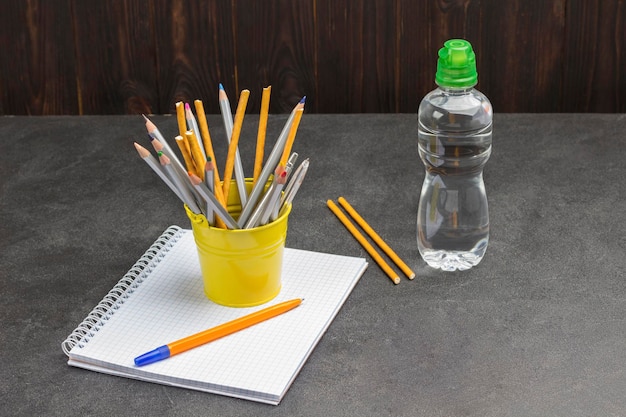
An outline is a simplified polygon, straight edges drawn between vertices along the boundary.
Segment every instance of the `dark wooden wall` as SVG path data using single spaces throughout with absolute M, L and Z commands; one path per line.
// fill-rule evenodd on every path
M 437 51 L 446 39 L 460 36 L 472 42 L 478 57 L 479 89 L 489 96 L 497 112 L 626 112 L 626 0 L 194 0 L 0 0 L 0 114 L 28 115 L 173 113 L 175 101 L 202 98 L 208 113 L 218 113 L 217 86 L 222 82 L 234 103 L 243 87 L 252 91 L 247 112 L 259 112 L 262 87 L 272 85 L 271 113 L 288 112 L 302 95 L 307 95 L 307 113 L 414 112 L 422 96 L 433 88 Z

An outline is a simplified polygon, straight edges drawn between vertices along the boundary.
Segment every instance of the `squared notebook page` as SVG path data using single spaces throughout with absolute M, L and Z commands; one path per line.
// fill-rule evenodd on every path
M 179 238 L 164 255 L 144 280 L 129 294 L 120 298 L 121 304 L 99 328 L 88 341 L 76 345 L 70 352 L 68 364 L 101 372 L 275 404 L 279 402 L 367 267 L 366 259 L 286 248 L 284 253 L 281 292 L 275 299 L 261 306 L 246 308 L 231 308 L 217 305 L 205 297 L 193 234 L 190 230 L 181 230 Z M 286 313 L 226 337 L 153 364 L 141 367 L 134 366 L 134 358 L 152 349 L 280 302 L 295 298 L 305 298 L 300 306 Z

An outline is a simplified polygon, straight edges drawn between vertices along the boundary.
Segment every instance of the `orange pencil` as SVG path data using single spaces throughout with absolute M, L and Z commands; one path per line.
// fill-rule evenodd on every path
M 184 135 L 187 130 L 186 122 L 184 105 L 183 102 L 178 102 L 175 104 L 176 110 L 178 127 L 179 131 L 179 135 L 184 137 Z
M 211 158 L 213 165 L 214 184 L 221 184 L 221 181 L 215 156 L 211 138 L 209 129 L 203 104 L 201 100 L 195 100 L 194 103 L 196 110 L 199 127 L 207 157 Z M 218 186 L 214 186 L 214 193 L 218 199 L 222 206 L 226 207 L 226 202 L 224 201 L 222 187 Z
M 271 85 L 263 89 L 262 99 L 259 123 L 256 148 L 255 161 L 253 171 L 253 186 L 257 182 L 261 172 L 264 155 L 264 150 L 268 117 L 271 91 Z
M 253 313 L 228 322 L 204 331 L 167 344 L 159 347 L 135 358 L 134 361 L 137 366 L 142 366 L 162 360 L 218 339 L 277 316 L 286 312 L 300 305 L 302 301 L 301 299 L 293 299 L 266 308 Z
M 297 130 L 304 110 L 305 109 L 301 108 L 296 110 L 293 121 L 291 125 L 289 133 L 279 164 L 284 166 L 286 164 L 291 152 L 292 147 L 296 136 Z
M 188 171 L 195 171 L 195 167 L 188 142 L 187 141 L 184 136 L 175 136 L 176 145 L 177 144 L 185 162 L 187 172 Z
M 379 246 L 396 264 L 405 274 L 410 279 L 414 279 L 415 274 L 371 227 L 369 225 L 347 201 L 344 197 L 339 197 L 338 202 L 348 213 Z
M 195 131 L 186 131 L 185 134 L 186 140 L 189 145 L 192 159 L 195 167 L 194 173 L 204 181 L 205 168 L 206 160 L 202 152 L 199 144 L 197 138 Z
M 232 135 L 228 151 L 223 179 L 223 189 L 224 201 L 228 201 L 229 190 L 235 163 L 235 156 L 238 148 L 238 144 L 246 108 L 250 90 L 242 90 L 235 115 Z
M 204 145 L 205 154 L 207 155 L 207 160 L 211 159 L 211 160 L 215 161 L 215 156 L 211 138 L 207 120 L 203 104 L 201 100 L 195 100 L 194 103 L 197 115 L 197 121 L 199 128 L 200 132 L 196 133 L 201 135 L 203 145 Z M 214 165 L 214 170 L 218 166 Z M 219 180 L 219 176 L 215 179 Z
M 400 284 L 400 278 L 378 253 L 369 243 L 365 237 L 360 233 L 332 200 L 328 200 L 327 205 L 331 210 L 350 232 L 361 245 L 372 257 L 395 284 Z

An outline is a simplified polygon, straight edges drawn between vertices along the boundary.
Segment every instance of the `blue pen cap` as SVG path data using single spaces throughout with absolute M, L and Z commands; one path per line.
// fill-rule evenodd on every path
M 156 362 L 170 357 L 170 351 L 167 345 L 164 345 L 144 354 L 139 356 L 134 359 L 135 365 L 141 366 Z

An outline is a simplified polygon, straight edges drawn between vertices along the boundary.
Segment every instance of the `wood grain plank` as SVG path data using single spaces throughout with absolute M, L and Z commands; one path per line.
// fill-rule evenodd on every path
M 238 0 L 236 4 L 235 25 L 236 53 L 238 89 L 249 88 L 251 92 L 248 111 L 258 113 L 260 109 L 262 89 L 268 85 L 272 85 L 272 95 L 270 103 L 270 113 L 289 113 L 303 96 L 307 96 L 306 112 L 315 112 L 317 108 L 316 83 L 314 70 L 315 58 L 315 10 L 313 1 L 280 0 L 273 2 L 252 2 L 245 0 Z
M 477 56 L 477 67 L 480 77 L 485 64 L 481 58 L 480 38 L 483 26 L 481 10 L 481 2 L 464 0 L 439 0 L 427 2 L 402 2 L 398 15 L 399 25 L 402 29 L 398 42 L 399 66 L 398 74 L 400 89 L 398 109 L 401 112 L 416 112 L 420 102 L 424 95 L 436 88 L 435 77 L 437 66 L 438 51 L 447 39 L 462 38 L 471 42 Z
M 626 5 L 624 1 L 600 1 L 592 2 L 581 0 L 569 0 L 567 11 L 567 25 L 565 51 L 564 55 L 565 59 L 563 89 L 563 110 L 570 112 L 626 112 L 626 56 L 624 49 L 626 45 Z
M 396 10 L 397 2 L 389 2 L 384 0 L 363 2 L 339 2 L 331 0 L 317 0 L 317 59 L 316 80 L 318 84 L 318 109 L 323 112 L 336 113 L 377 112 L 392 112 L 396 110 L 395 95 L 395 61 L 396 47 L 395 37 L 398 30 L 396 23 Z
M 234 102 L 243 87 L 252 91 L 248 112 L 258 112 L 262 87 L 273 85 L 272 113 L 288 112 L 302 95 L 307 95 L 307 112 L 327 113 L 388 112 L 415 112 L 422 97 L 434 87 L 437 51 L 446 39 L 460 37 L 470 40 L 476 50 L 479 75 L 478 88 L 491 98 L 496 112 L 626 112 L 625 60 L 624 56 L 626 9 L 624 0 L 589 1 L 583 0 L 430 0 L 375 0 L 354 3 L 344 0 L 205 1 L 179 0 L 122 0 L 114 2 L 89 2 L 74 0 L 26 0 L 3 3 L 0 19 L 0 45 L 4 54 L 0 62 L 0 114 L 105 114 L 174 113 L 174 102 L 202 98 L 208 113 L 218 113 L 217 88 L 221 81 Z
M 399 50 L 406 55 L 400 70 L 401 90 L 407 91 L 406 97 L 400 97 L 400 112 L 415 111 L 422 97 L 436 86 L 434 80 L 436 69 L 437 52 L 448 38 L 464 38 L 471 42 L 476 54 L 479 83 L 476 87 L 487 95 L 498 112 L 558 111 L 561 96 L 562 62 L 561 53 L 563 42 L 565 0 L 554 0 L 550 2 L 528 2 L 521 0 L 502 2 L 495 0 L 482 1 L 460 0 L 440 0 L 436 2 L 404 2 L 401 17 L 404 30 Z M 423 25 L 410 25 L 411 16 L 419 16 Z
M 157 58 L 157 68 L 159 91 L 159 110 L 164 113 L 175 113 L 175 103 L 181 101 L 190 103 L 197 98 L 202 100 L 206 113 L 219 113 L 218 86 L 220 81 L 228 91 L 235 91 L 236 73 L 234 54 L 233 24 L 233 5 L 229 2 L 219 1 L 155 0 L 151 5 L 154 17 Z
M 492 101 L 496 112 L 560 112 L 563 74 L 563 59 L 562 55 L 565 32 L 565 10 L 567 0 L 554 0 L 543 2 L 529 2 L 522 0 L 503 2 L 492 0 L 489 5 L 481 10 L 482 28 L 489 28 L 480 32 L 477 46 L 479 71 L 479 85 Z
M 3 2 L 0 14 L 0 42 L 2 53 L 0 61 L 0 114 L 36 115 L 76 114 L 78 110 L 74 48 L 70 0 L 25 0 Z
M 78 63 L 78 74 L 81 102 L 80 114 L 126 114 L 153 113 L 156 107 L 156 85 L 153 30 L 150 23 L 149 0 L 121 0 L 113 2 L 94 2 L 74 1 L 74 16 L 76 32 L 76 52 Z

